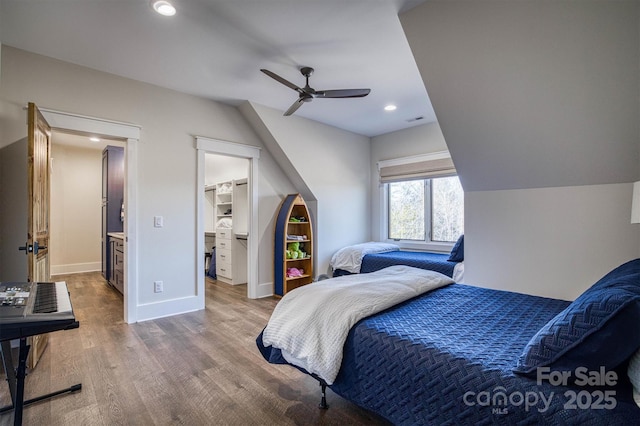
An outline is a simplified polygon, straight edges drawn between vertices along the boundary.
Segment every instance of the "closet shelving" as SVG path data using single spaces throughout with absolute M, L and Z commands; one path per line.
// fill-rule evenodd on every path
M 214 190 L 214 205 L 212 210 L 215 221 L 216 268 L 217 279 L 232 285 L 247 283 L 247 254 L 246 239 L 248 227 L 248 204 L 247 179 L 238 179 L 217 183 Z
M 233 218 L 233 189 L 234 181 L 220 183 L 216 185 L 216 217 L 218 220 L 225 217 L 229 218 Z

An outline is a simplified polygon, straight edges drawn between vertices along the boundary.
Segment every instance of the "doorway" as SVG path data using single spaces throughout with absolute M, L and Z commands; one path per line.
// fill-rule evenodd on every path
M 198 285 L 197 292 L 202 308 L 204 308 L 205 300 L 205 250 L 207 246 L 205 242 L 205 214 L 206 202 L 205 195 L 206 161 L 207 155 L 221 156 L 230 161 L 232 156 L 239 164 L 247 164 L 246 193 L 246 222 L 247 226 L 246 239 L 242 244 L 246 244 L 246 272 L 247 298 L 258 298 L 258 219 L 257 209 L 258 192 L 256 182 L 258 174 L 258 162 L 261 150 L 257 147 L 201 137 L 196 137 L 197 159 L 197 210 L 198 214 L 196 242 L 197 246 L 196 253 L 197 258 L 196 265 L 197 271 L 196 275 Z
M 110 265 L 115 253 L 111 253 L 110 237 L 106 235 L 105 225 L 110 225 L 109 231 L 123 233 L 124 213 L 121 209 L 124 191 L 124 148 L 126 144 L 125 140 L 99 137 L 89 134 L 72 133 L 52 130 L 51 162 L 50 259 L 51 275 L 72 274 L 87 272 L 99 272 L 112 288 L 115 296 L 124 291 L 121 287 L 122 273 L 112 277 Z M 105 197 L 105 172 L 104 168 L 105 154 L 112 169 L 117 171 L 118 179 L 110 181 L 109 188 L 118 193 L 118 200 L 112 199 L 107 207 Z M 109 154 L 115 151 L 119 153 L 117 159 Z M 118 297 L 111 299 L 117 303 Z M 111 216 L 105 216 L 110 210 Z
M 51 239 L 50 243 L 51 253 L 51 275 L 98 271 L 102 271 L 101 252 L 101 213 L 100 208 L 102 177 L 102 152 L 106 146 L 125 147 L 124 140 L 97 138 L 89 134 L 75 134 L 54 130 L 52 134 L 51 175 Z
M 124 172 L 125 176 L 124 203 L 124 233 L 127 237 L 124 246 L 124 322 L 129 323 L 137 323 L 137 244 L 137 201 L 136 190 L 137 186 L 136 173 L 138 144 L 140 137 L 140 127 L 132 124 L 119 122 L 53 110 L 40 108 L 41 113 L 54 131 L 65 133 L 88 134 L 112 140 L 120 140 L 125 142 L 125 161 Z
M 248 229 L 248 190 L 249 160 L 245 158 L 209 153 L 205 153 L 205 204 L 204 208 L 205 244 L 205 269 L 207 278 L 214 279 L 221 283 L 229 285 L 246 285 L 248 274 L 247 249 Z

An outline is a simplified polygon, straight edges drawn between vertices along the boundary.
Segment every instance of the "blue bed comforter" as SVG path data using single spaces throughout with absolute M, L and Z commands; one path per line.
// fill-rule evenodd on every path
M 514 293 L 454 284 L 415 298 L 361 321 L 353 327 L 345 344 L 342 368 L 331 389 L 345 398 L 386 418 L 397 425 L 488 424 L 632 424 L 640 418 L 640 410 L 632 400 L 631 387 L 624 371 L 618 372 L 618 383 L 615 387 L 553 386 L 548 382 L 519 376 L 512 372 L 525 345 L 538 330 L 566 306 L 569 302 Z M 261 334 L 256 341 L 264 357 L 273 363 L 285 363 L 277 349 L 262 346 Z M 607 400 L 593 406 L 605 391 L 613 392 L 615 405 L 613 409 L 610 392 Z

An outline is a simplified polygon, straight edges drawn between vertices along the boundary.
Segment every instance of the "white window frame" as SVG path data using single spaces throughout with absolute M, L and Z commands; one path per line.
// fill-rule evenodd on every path
M 425 178 L 429 182 L 425 187 L 425 215 L 429 214 L 425 219 L 425 241 L 397 240 L 388 238 L 388 212 L 389 208 L 388 203 L 389 198 L 388 191 L 388 184 L 384 183 L 380 183 L 379 187 L 380 213 L 380 231 L 381 241 L 398 245 L 401 249 L 423 251 L 449 253 L 456 242 L 443 242 L 431 241 L 431 180 L 430 178 Z M 388 160 L 382 160 L 378 162 L 378 170 L 383 167 L 407 164 L 444 158 L 450 158 L 448 151 L 441 151 L 428 154 Z

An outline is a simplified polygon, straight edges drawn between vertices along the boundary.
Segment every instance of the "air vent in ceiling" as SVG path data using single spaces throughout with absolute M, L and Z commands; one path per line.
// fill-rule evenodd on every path
M 412 118 L 405 120 L 410 123 L 413 122 L 418 121 L 424 119 L 424 116 L 420 116 Z

